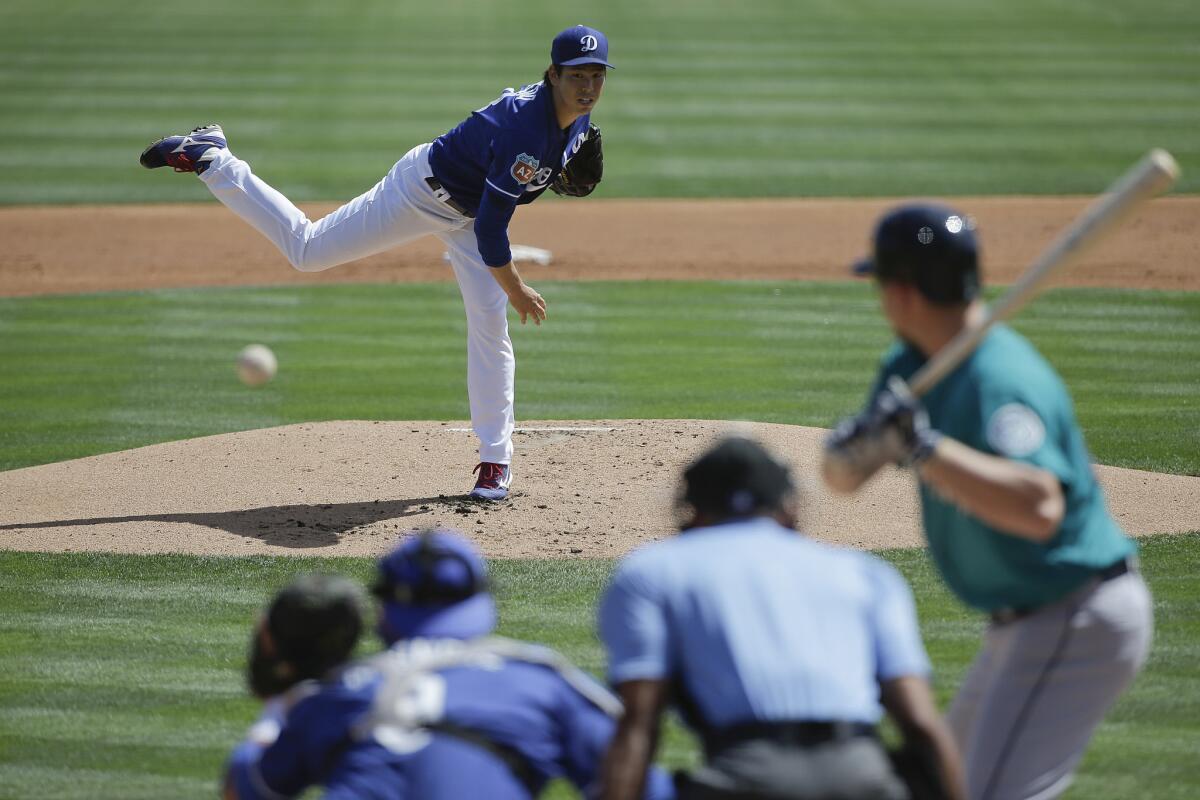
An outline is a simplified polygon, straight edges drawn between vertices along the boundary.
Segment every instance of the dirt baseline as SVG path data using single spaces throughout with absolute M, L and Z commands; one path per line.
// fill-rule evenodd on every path
M 551 266 L 525 264 L 520 268 L 529 280 L 752 279 L 846 280 L 847 266 L 864 254 L 877 216 L 897 200 L 807 200 L 645 201 L 589 199 L 540 202 L 521 209 L 511 224 L 511 241 L 548 249 L 554 254 Z M 202 204 L 144 206 L 0 208 L 0 296 L 198 286 L 315 283 L 445 281 L 453 278 L 433 237 L 320 273 L 295 272 L 266 239 L 213 200 Z M 1119 286 L 1181 290 L 1200 290 L 1199 197 L 1168 197 L 1153 201 L 1111 236 L 1101 248 L 1054 281 L 1059 285 Z M 988 282 L 1010 284 L 1092 198 L 1053 197 L 1037 198 L 954 198 L 952 204 L 977 218 Z M 330 204 L 303 204 L 312 220 L 336 208 Z

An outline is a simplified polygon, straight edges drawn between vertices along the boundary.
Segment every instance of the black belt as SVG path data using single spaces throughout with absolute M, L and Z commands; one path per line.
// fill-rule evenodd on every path
M 1038 611 L 1042 607 L 1033 607 L 1031 608 L 1008 608 L 998 609 L 990 613 L 991 621 L 995 624 L 1001 625 L 1010 623 L 1028 616 Z M 1094 577 L 1099 584 L 1124 575 L 1136 569 L 1130 558 L 1124 558 L 1097 572 Z
M 804 747 L 856 738 L 876 736 L 876 729 L 873 724 L 847 721 L 755 721 L 729 726 L 706 733 L 704 737 L 705 751 L 711 754 L 740 743 L 751 741 L 767 741 Z
M 475 214 L 471 212 L 460 203 L 456 201 L 436 178 L 429 176 L 424 179 L 439 200 L 454 210 L 463 215 L 470 218 L 474 218 Z

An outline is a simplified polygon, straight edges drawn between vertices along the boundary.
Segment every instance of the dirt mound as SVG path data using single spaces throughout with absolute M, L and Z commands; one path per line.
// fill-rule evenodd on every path
M 815 484 L 824 430 L 797 426 L 680 420 L 530 422 L 515 433 L 515 492 L 505 504 L 482 504 L 467 500 L 476 441 L 464 423 L 418 422 L 325 422 L 211 436 L 0 473 L 0 549 L 147 553 L 379 555 L 411 529 L 439 524 L 463 530 L 479 543 L 489 557 L 611 557 L 674 532 L 673 501 L 682 467 L 724 433 L 737 432 L 758 437 L 789 463 L 806 488 L 804 529 L 820 539 L 866 548 L 918 546 L 921 542 L 912 479 L 897 470 L 886 471 L 854 498 L 832 497 Z M 1200 530 L 1200 478 L 1097 467 L 1115 513 L 1126 529 L 1135 534 Z

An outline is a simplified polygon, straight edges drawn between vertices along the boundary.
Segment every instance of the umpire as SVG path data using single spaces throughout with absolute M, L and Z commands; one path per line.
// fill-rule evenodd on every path
M 894 569 L 871 555 L 810 540 L 794 531 L 794 488 L 787 469 L 753 441 L 733 437 L 721 442 L 685 470 L 682 502 L 693 512 L 680 535 L 642 548 L 623 560 L 599 607 L 599 632 L 609 656 L 608 674 L 626 708 L 602 769 L 602 799 L 636 798 L 656 748 L 663 709 L 672 703 L 704 744 L 705 766 L 676 780 L 681 800 L 952 797 L 966 797 L 953 738 L 936 709 L 927 680 L 929 669 L 909 588 Z M 924 784 L 914 793 L 900 777 L 874 732 L 885 708 L 905 736 L 911 785 Z

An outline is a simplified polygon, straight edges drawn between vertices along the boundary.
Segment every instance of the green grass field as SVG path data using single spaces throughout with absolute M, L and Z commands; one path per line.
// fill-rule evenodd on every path
M 0 366 L 9 378 L 0 388 L 0 463 L 9 468 L 192 436 L 317 418 L 444 419 L 465 417 L 460 302 L 452 285 L 376 286 L 350 285 L 0 299 Z M 248 624 L 272 589 L 300 570 L 335 569 L 363 578 L 371 567 L 366 560 L 273 558 L 231 559 L 0 553 L 0 797 L 187 797 L 209 795 L 222 758 L 254 713 L 239 678 Z M 657 417 L 735 418 L 826 426 L 860 400 L 874 359 L 888 340 L 869 287 L 857 283 L 547 284 L 555 315 L 546 327 L 516 329 L 522 418 Z M 1200 474 L 1200 365 L 1187 357 L 1200 329 L 1200 294 L 1079 289 L 1052 292 L 1020 318 L 1020 327 L 1062 367 L 1101 462 L 1191 474 Z M 1136 786 L 1142 797 L 1183 797 L 1200 776 L 1190 753 L 1200 744 L 1187 682 L 1200 647 L 1194 576 L 1200 557 L 1200 535 L 1155 539 L 1146 548 L 1146 567 L 1158 600 L 1159 636 L 1151 666 L 1099 732 L 1073 797 L 1123 798 Z M 504 633 L 551 643 L 599 675 L 603 661 L 591 628 L 592 608 L 610 563 L 576 562 L 498 562 Z M 919 551 L 888 554 L 914 584 L 942 699 L 956 687 L 976 645 L 980 622 L 949 598 Z M 232 373 L 233 354 L 250 338 L 269 342 L 283 363 L 278 380 L 258 392 L 240 387 Z M 684 765 L 696 757 L 691 741 L 674 726 L 662 753 L 667 764 Z
M 345 200 L 371 185 L 410 147 L 442 133 L 504 88 L 539 78 L 555 31 L 582 20 L 611 34 L 614 70 L 595 118 L 605 131 L 606 174 L 600 197 L 751 197 L 1095 193 L 1150 146 L 1166 146 L 1185 167 L 1178 191 L 1200 191 L 1200 5 L 1189 0 L 752 1 L 445 0 L 441 3 L 184 0 L 8 0 L 0 6 L 0 204 L 208 201 L 201 185 L 139 169 L 136 156 L 151 139 L 211 120 L 224 123 L 237 153 L 294 200 Z M 19 299 L 0 297 L 0 470 L 208 434 L 320 419 L 459 419 L 466 418 L 462 304 L 453 285 L 354 286 L 162 291 Z M 368 560 L 26 554 L 0 551 L 0 798 L 212 797 L 222 759 L 255 714 L 240 678 L 249 624 L 272 590 L 300 571 L 331 568 L 365 579 Z M 537 283 L 552 303 L 549 326 L 516 330 L 520 419 L 684 417 L 827 425 L 857 405 L 888 335 L 867 285 L 775 283 Z M 1098 462 L 1200 476 L 1200 294 L 1061 289 L 1037 301 L 1017 322 L 1065 376 Z M 1148 669 L 1099 730 L 1070 798 L 1187 798 L 1200 783 L 1200 702 L 1193 686 L 1200 653 L 1200 532 L 1145 542 L 1144 565 L 1156 598 L 1158 637 Z M 598 675 L 604 667 L 590 620 L 609 562 L 496 562 L 504 634 L 549 642 Z M 887 553 L 913 583 L 942 701 L 953 692 L 978 641 L 980 621 L 949 598 L 921 551 Z M 249 392 L 232 376 L 233 355 L 249 340 L 271 344 L 283 366 L 274 384 Z M 671 766 L 693 763 L 696 749 L 674 726 L 661 756 Z
M 407 148 L 438 136 L 507 87 L 540 79 L 554 32 L 583 20 L 609 33 L 615 69 L 594 119 L 604 128 L 607 166 L 602 196 L 957 195 L 1003 193 L 1094 193 L 1152 145 L 1168 147 L 1185 166 L 1200 154 L 1200 5 L 1188 0 L 959 0 L 816 2 L 762 0 L 734 5 L 719 0 L 615 0 L 601 4 L 569 0 L 453 0 L 437 3 L 362 0 L 348 5 L 312 0 L 138 0 L 100 4 L 78 0 L 6 0 L 0 14 L 0 203 L 200 200 L 203 187 L 138 169 L 136 156 L 151 139 L 215 120 L 226 125 L 234 150 L 295 200 L 349 199 L 373 184 Z M 1181 192 L 1200 189 L 1200 170 L 1185 170 Z
M 67 297 L 0 298 L 0 363 L 7 378 L 0 386 L 0 468 L 11 468 L 205 434 L 322 419 L 466 419 L 465 396 L 465 325 L 456 286 L 406 284 L 162 291 Z M 522 419 L 657 418 L 740 419 L 827 426 L 862 403 L 876 360 L 891 339 L 868 284 L 603 282 L 538 284 L 550 301 L 550 321 L 542 327 L 512 325 L 520 361 L 517 415 Z M 1071 386 L 1089 442 L 1101 464 L 1200 475 L 1200 362 L 1193 357 L 1200 334 L 1200 294 L 1077 289 L 1055 291 L 1030 307 L 1016 322 L 1053 361 Z M 282 366 L 277 380 L 258 392 L 244 389 L 231 368 L 237 352 L 248 341 L 263 341 L 275 350 Z
M 0 604 L 6 611 L 0 630 L 0 797 L 142 798 L 211 796 L 227 750 L 256 716 L 256 705 L 244 695 L 242 670 L 250 622 L 270 591 L 302 571 L 335 570 L 367 582 L 373 563 L 366 559 L 145 557 L 108 555 L 0 553 Z M 1156 647 L 1146 672 L 1112 712 L 1091 747 L 1072 798 L 1190 798 L 1200 776 L 1194 754 L 1200 746 L 1200 698 L 1192 689 L 1200 644 L 1200 600 L 1194 591 L 1194 576 L 1200 568 L 1200 536 L 1151 538 L 1143 546 L 1144 568 L 1156 597 Z M 591 630 L 595 601 L 611 568 L 610 562 L 500 561 L 493 563 L 504 635 L 553 643 L 585 669 L 603 675 L 603 653 Z M 926 557 L 916 550 L 885 553 L 914 585 L 940 699 L 946 701 L 970 662 L 982 625 L 947 594 Z M 672 724 L 661 754 L 663 763 L 679 768 L 695 762 L 689 737 Z M 571 797 L 561 786 L 552 797 Z

